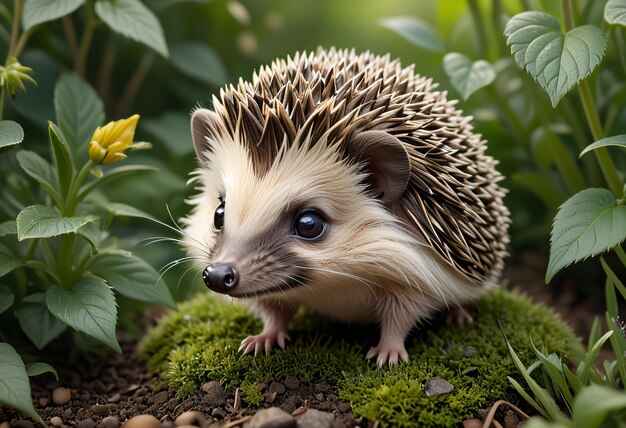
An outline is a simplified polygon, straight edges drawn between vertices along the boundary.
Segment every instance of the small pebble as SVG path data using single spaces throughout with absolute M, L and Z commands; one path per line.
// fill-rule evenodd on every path
M 71 417 L 73 413 L 71 408 L 68 408 L 64 410 L 64 414 L 65 418 L 69 418 Z
M 103 418 L 100 424 L 102 428 L 118 428 L 120 424 L 118 419 L 116 417 L 112 416 L 108 416 L 104 418 Z
M 478 419 L 474 418 L 470 419 L 464 420 L 462 424 L 463 428 L 482 428 L 483 424 L 483 422 Z
M 94 414 L 99 415 L 101 415 L 107 412 L 107 406 L 101 404 L 97 404 L 92 406 L 91 405 L 91 410 Z
M 277 397 L 277 393 L 275 392 L 267 392 L 264 394 L 265 400 L 266 402 L 272 404 L 270 403 L 274 403 Z
M 111 403 L 115 403 L 119 402 L 121 398 L 121 394 L 120 393 L 116 393 L 107 399 L 108 402 Z
M 42 407 L 47 407 L 49 403 L 49 398 L 47 397 L 40 397 L 38 400 L 39 405 Z
M 122 428 L 161 428 L 161 424 L 159 422 L 154 416 L 148 415 L 140 415 L 131 418 L 123 424 Z
M 335 425 L 335 416 L 331 413 L 321 411 L 314 409 L 310 409 L 303 414 L 297 417 L 297 424 L 298 428 L 333 428 Z
M 470 358 L 476 357 L 478 354 L 476 348 L 471 346 L 470 346 L 463 348 L 462 355 L 463 357 Z
M 274 407 L 259 410 L 251 419 L 244 423 L 244 428 L 263 428 L 267 427 L 278 428 L 291 428 L 296 426 L 296 419 L 288 413 L 285 412 L 279 408 Z
M 60 427 L 63 425 L 63 421 L 60 417 L 56 416 L 55 416 L 50 419 L 50 424 L 55 427 Z
M 206 424 L 206 420 L 204 416 L 201 412 L 197 411 L 187 411 L 178 416 L 174 421 L 174 425 L 178 427 L 179 426 L 191 425 L 202 426 Z
M 273 381 L 270 385 L 267 391 L 271 393 L 275 392 L 278 394 L 283 394 L 286 390 L 285 385 L 279 382 Z
M 69 389 L 61 387 L 57 387 L 53 392 L 52 394 L 52 398 L 53 402 L 57 405 L 64 405 L 68 403 L 70 401 L 71 397 L 71 393 Z
M 0 423 L 0 428 L 10 428 L 10 426 L 9 422 L 4 422 Z
M 426 396 L 432 396 L 444 394 L 451 392 L 455 387 L 450 383 L 444 379 L 438 377 L 434 377 L 429 379 L 426 386 L 425 391 Z
M 293 377 L 288 377 L 284 379 L 283 383 L 285 387 L 289 389 L 294 390 L 298 388 L 300 384 L 297 378 Z
M 217 381 L 211 381 L 203 384 L 200 389 L 204 392 L 203 401 L 211 407 L 219 407 L 225 404 L 226 400 L 226 396 L 223 388 L 221 384 Z
M 78 428 L 96 428 L 96 422 L 89 418 L 88 419 L 82 420 L 78 422 L 77 427 Z

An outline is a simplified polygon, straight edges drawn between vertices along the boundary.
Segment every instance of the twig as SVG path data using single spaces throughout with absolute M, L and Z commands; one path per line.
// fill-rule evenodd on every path
M 78 44 L 75 27 L 72 19 L 70 15 L 65 15 L 62 19 L 62 23 L 65 35 L 69 46 L 71 50 L 74 57 L 78 54 Z
M 494 403 L 491 408 L 483 424 L 483 428 L 489 428 L 492 423 L 497 426 L 502 426 L 498 422 L 494 420 L 495 414 L 498 409 L 502 404 L 507 406 L 519 414 L 525 420 L 529 420 L 530 416 L 528 415 L 516 406 L 508 401 L 504 400 L 499 400 Z

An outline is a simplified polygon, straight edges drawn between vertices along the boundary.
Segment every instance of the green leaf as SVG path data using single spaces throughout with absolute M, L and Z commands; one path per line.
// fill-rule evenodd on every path
M 99 186 L 134 173 L 141 172 L 155 172 L 159 170 L 154 167 L 146 165 L 126 165 L 124 166 L 118 167 L 105 172 L 103 176 L 96 179 L 89 183 L 82 186 L 78 198 L 81 200 L 94 189 Z
M 604 13 L 604 18 L 607 23 L 611 24 L 615 24 L 623 26 L 626 26 L 626 1 L 622 0 L 608 0 L 605 6 Z
M 76 230 L 76 233 L 84 238 L 88 241 L 90 245 L 92 250 L 92 254 L 97 254 L 99 250 L 99 246 L 102 239 L 103 232 L 100 228 L 98 218 L 93 221 L 85 224 Z
M 97 127 L 103 124 L 105 117 L 104 107 L 103 103 L 93 88 L 78 75 L 73 73 L 62 76 L 55 86 L 54 103 L 58 125 L 77 158 L 85 161 L 88 156 L 88 144 Z
M 65 198 L 69 190 L 75 174 L 76 173 L 73 161 L 65 139 L 62 133 L 54 123 L 49 122 L 49 135 L 54 162 L 58 176 L 61 193 Z
M 21 261 L 17 259 L 13 256 L 2 252 L 0 252 L 0 277 L 1 277 L 9 273 L 21 265 Z
M 67 328 L 66 324 L 53 316 L 48 309 L 45 303 L 45 293 L 35 293 L 23 299 L 15 311 L 15 315 L 22 329 L 26 335 L 36 347 L 40 350 L 64 332 Z
M 139 300 L 159 304 L 176 310 L 176 305 L 166 285 L 161 279 L 159 273 L 149 264 L 145 261 L 137 257 L 133 256 L 126 257 L 119 255 L 102 254 L 93 258 L 87 269 L 106 280 L 118 292 L 128 297 Z
M 26 365 L 26 370 L 29 377 L 37 376 L 46 373 L 52 373 L 58 382 L 59 378 L 58 374 L 54 368 L 49 364 L 41 362 L 36 362 Z
M 0 148 L 6 147 L 18 144 L 23 140 L 24 136 L 24 132 L 21 126 L 16 122 L 9 120 L 2 120 L 0 123 Z
M 611 146 L 620 147 L 626 149 L 626 134 L 621 134 L 623 135 L 618 135 L 602 139 L 595 142 L 586 147 L 580 154 L 579 157 L 581 157 L 585 154 L 591 151 L 602 147 L 606 147 Z
M 63 217 L 55 208 L 41 205 L 33 205 L 26 208 L 18 214 L 16 222 L 17 222 L 18 239 L 21 240 L 32 238 L 47 238 L 61 235 L 69 233 L 75 233 L 84 225 L 97 219 L 95 215 L 88 215 L 76 217 Z
M 0 237 L 8 235 L 12 235 L 17 234 L 17 228 L 15 220 L 10 220 L 0 223 Z
M 611 248 L 626 239 L 626 205 L 617 206 L 616 199 L 608 189 L 592 188 L 581 191 L 574 195 L 561 206 L 555 218 L 551 234 L 551 239 L 549 263 L 546 275 L 546 282 L 550 281 L 557 272 L 569 264 L 594 256 Z
M 225 83 L 228 78 L 226 70 L 221 60 L 215 51 L 210 47 L 203 43 L 195 42 L 189 42 L 180 44 L 171 47 L 171 52 L 170 61 L 180 72 L 206 83 L 216 85 L 221 85 Z
M 96 14 L 114 31 L 125 36 L 148 46 L 167 58 L 168 56 L 168 50 L 161 25 L 155 14 L 138 0 L 118 0 L 114 2 L 103 0 L 98 0 L 95 5 Z
M 110 203 L 105 207 L 112 213 L 116 216 L 122 216 L 155 220 L 155 218 L 141 210 L 129 205 L 121 203 Z
M 610 330 L 601 337 L 586 354 L 584 359 L 579 365 L 576 371 L 576 375 L 585 386 L 588 382 L 590 373 L 590 370 L 595 369 L 595 365 L 597 356 L 605 342 L 608 340 L 613 333 L 614 332 Z
M 410 16 L 397 16 L 385 18 L 379 21 L 380 25 L 393 31 L 413 44 L 424 49 L 431 51 L 440 52 L 444 50 L 443 43 L 437 34 L 428 23 L 418 18 Z
M 46 303 L 51 313 L 71 327 L 100 341 L 121 354 L 121 349 L 115 337 L 115 328 L 117 320 L 117 307 L 114 294 L 110 287 L 99 277 L 83 277 L 76 284 L 72 290 L 55 285 L 48 289 L 46 293 Z
M 573 408 L 572 417 L 572 428 L 596 428 L 602 426 L 610 412 L 626 408 L 626 393 L 603 386 L 597 385 L 591 385 L 581 391 L 576 397 Z
M 604 257 L 601 257 L 600 260 L 603 268 L 607 276 L 618 290 L 624 299 L 626 300 L 626 287 L 622 281 L 621 281 L 617 275 L 604 259 Z
M 83 4 L 86 0 L 56 0 L 52 1 L 48 0 L 29 0 L 25 2 L 23 11 L 22 24 L 25 31 L 36 25 L 57 19 L 70 14 Z
M 0 314 L 7 310 L 13 305 L 15 297 L 12 291 L 8 286 L 0 284 Z M 1 259 L 0 263 L 2 263 Z
M 490 84 L 494 81 L 496 74 L 494 68 L 486 60 L 479 60 L 472 63 L 469 58 L 462 54 L 453 52 L 445 55 L 443 61 L 443 66 L 446 73 L 450 79 L 452 84 L 465 100 L 476 91 Z
M 42 185 L 42 186 L 55 201 L 59 200 L 58 183 L 53 166 L 43 158 L 36 153 L 31 151 L 21 151 L 16 154 L 18 162 L 23 170 L 32 178 Z
M 529 11 L 516 15 L 508 21 L 504 33 L 507 38 L 507 44 L 511 46 L 511 52 L 519 66 L 525 69 L 549 95 L 553 106 L 556 106 L 562 97 L 595 69 L 603 57 L 606 46 L 606 41 L 603 33 L 597 26 L 589 25 L 574 28 L 564 35 L 561 30 L 559 22 L 549 14 L 541 12 Z
M 22 360 L 13 347 L 6 343 L 0 343 L 0 403 L 14 408 L 27 414 L 43 425 L 43 421 L 33 406 L 31 398 L 31 390 L 27 373 Z

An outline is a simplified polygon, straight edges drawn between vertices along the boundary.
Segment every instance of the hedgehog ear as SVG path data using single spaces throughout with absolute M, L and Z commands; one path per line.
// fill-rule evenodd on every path
M 201 161 L 208 161 L 208 156 L 211 149 L 209 142 L 210 137 L 214 137 L 219 121 L 218 115 L 214 112 L 207 109 L 197 109 L 193 114 L 191 120 L 191 125 L 192 137 L 197 157 Z
M 411 171 L 409 156 L 401 141 L 397 138 L 384 131 L 373 130 L 359 133 L 348 143 L 348 150 L 358 159 L 365 163 L 367 170 L 370 174 L 370 184 L 373 191 L 384 202 L 389 203 L 399 198 L 408 186 Z

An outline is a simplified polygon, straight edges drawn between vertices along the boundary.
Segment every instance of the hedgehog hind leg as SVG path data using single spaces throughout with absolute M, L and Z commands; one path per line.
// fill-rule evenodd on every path
M 299 308 L 288 304 L 273 304 L 266 301 L 256 301 L 251 303 L 250 309 L 262 319 L 263 323 L 263 329 L 261 333 L 257 335 L 251 335 L 242 340 L 241 344 L 238 350 L 244 354 L 249 354 L 253 352 L 257 355 L 264 351 L 267 354 L 271 351 L 275 344 L 284 349 L 286 342 L 291 340 L 288 333 L 288 325 Z

